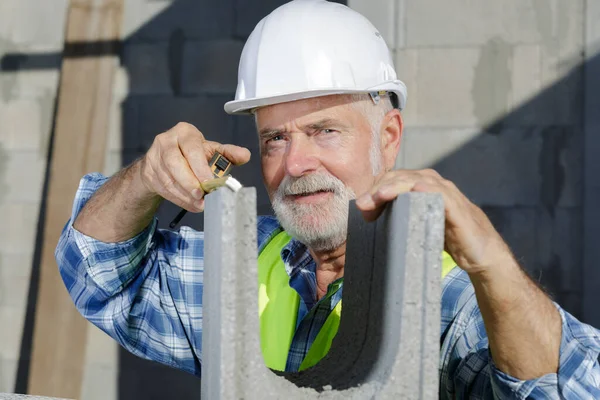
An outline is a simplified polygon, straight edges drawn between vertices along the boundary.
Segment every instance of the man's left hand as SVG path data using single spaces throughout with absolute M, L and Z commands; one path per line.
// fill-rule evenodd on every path
M 510 250 L 483 211 L 469 200 L 456 186 L 453 182 L 445 179 L 432 169 L 425 170 L 395 170 L 387 172 L 368 192 L 360 196 L 356 201 L 356 205 L 363 213 L 364 218 L 368 221 L 374 221 L 381 213 L 386 203 L 392 201 L 400 194 L 410 192 L 433 192 L 442 194 L 445 207 L 445 249 L 459 266 L 471 275 L 488 272 L 490 267 L 501 265 L 513 259 Z

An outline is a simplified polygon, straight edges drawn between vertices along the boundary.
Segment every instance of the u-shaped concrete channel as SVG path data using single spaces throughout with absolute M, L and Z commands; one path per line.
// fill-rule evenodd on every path
M 226 190 L 217 191 L 207 197 L 205 213 L 205 255 L 202 355 L 202 398 L 214 400 L 244 399 L 248 400 L 261 399 L 432 399 L 438 396 L 441 260 L 444 237 L 444 209 L 442 197 L 436 194 L 410 193 L 402 195 L 389 205 L 377 222 L 366 223 L 352 201 L 350 207 L 343 300 L 344 305 L 339 330 L 328 354 L 319 364 L 299 373 L 277 373 L 265 367 L 260 348 L 258 299 L 256 221 L 256 193 L 254 188 L 245 188 L 236 193 Z

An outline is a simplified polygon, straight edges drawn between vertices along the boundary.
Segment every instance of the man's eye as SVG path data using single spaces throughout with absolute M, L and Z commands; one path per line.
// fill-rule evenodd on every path
M 274 141 L 278 141 L 283 139 L 283 135 L 278 135 L 274 136 L 268 139 L 267 142 Z
M 322 129 L 321 132 L 328 134 L 336 132 L 336 130 L 332 129 L 324 128 L 326 129 Z

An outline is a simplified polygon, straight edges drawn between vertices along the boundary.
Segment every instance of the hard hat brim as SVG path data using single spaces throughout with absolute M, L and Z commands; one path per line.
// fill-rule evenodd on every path
M 293 101 L 330 95 L 349 94 L 356 94 L 383 91 L 393 92 L 397 95 L 399 108 L 401 110 L 405 107 L 407 96 L 407 92 L 405 84 L 401 80 L 396 80 L 360 90 L 356 89 L 319 89 L 276 95 L 239 100 L 235 100 L 225 103 L 224 108 L 225 112 L 232 115 L 244 115 L 251 114 L 256 108 Z

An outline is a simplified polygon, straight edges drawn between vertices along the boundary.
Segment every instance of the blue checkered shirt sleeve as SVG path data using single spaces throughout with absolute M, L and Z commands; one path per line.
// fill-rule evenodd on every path
M 487 336 L 481 314 L 477 305 L 474 290 L 466 273 L 456 267 L 444 280 L 442 292 L 442 326 L 440 370 L 440 399 L 449 399 L 600 399 L 600 369 L 597 356 L 600 352 L 600 332 L 592 327 L 582 323 L 557 305 L 562 319 L 562 334 L 558 373 L 548 374 L 536 379 L 523 381 L 510 376 L 497 369 L 490 355 Z
M 116 340 L 129 351 L 138 356 L 149 359 L 199 375 L 201 370 L 202 298 L 203 253 L 203 233 L 184 227 L 178 232 L 156 229 L 156 218 L 144 231 L 127 241 L 119 243 L 104 243 L 84 235 L 73 228 L 72 222 L 92 195 L 108 179 L 99 174 L 89 174 L 82 179 L 75 199 L 71 218 L 63 230 L 55 254 L 62 278 L 77 308 L 83 316 Z

